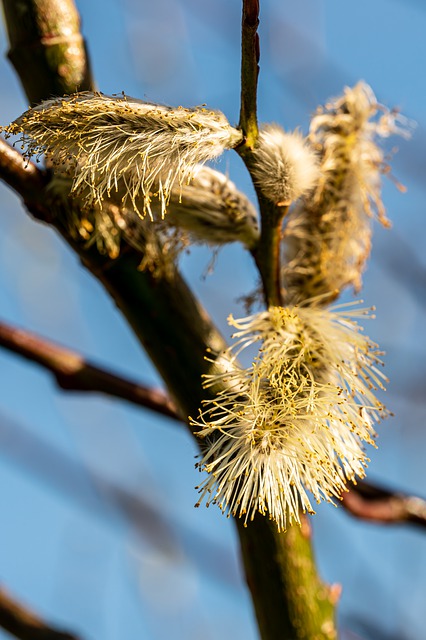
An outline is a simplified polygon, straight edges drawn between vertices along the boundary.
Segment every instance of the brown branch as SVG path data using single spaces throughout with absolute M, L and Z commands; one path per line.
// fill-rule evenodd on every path
M 0 321 L 0 346 L 44 367 L 54 375 L 59 386 L 63 389 L 69 391 L 100 392 L 115 397 L 123 399 L 176 420 L 183 421 L 173 401 L 161 390 L 147 387 L 99 368 L 86 361 L 81 355 L 39 337 L 29 332 L 12 327 Z
M 259 37 L 257 31 L 259 23 L 259 13 L 260 11 L 259 0 L 243 0 L 242 27 L 242 47 L 241 70 L 241 97 L 240 120 L 239 125 L 243 132 L 246 139 L 246 145 L 252 148 L 256 142 L 258 130 L 257 121 L 257 84 L 258 80 L 260 51 L 259 46 Z
M 243 0 L 242 23 L 241 89 L 240 127 L 245 135 L 244 143 L 236 149 L 246 165 L 250 174 L 253 164 L 253 155 L 252 151 L 258 136 L 257 111 L 257 86 L 258 82 L 260 53 L 259 38 L 257 31 L 259 23 L 260 0 Z M 255 184 L 261 213 L 261 237 L 252 254 L 261 277 L 266 305 L 281 305 L 280 266 L 280 245 L 282 220 L 288 208 L 276 206 L 265 198 Z
M 53 95 L 61 96 L 68 93 L 94 89 L 85 42 L 80 32 L 80 19 L 73 0 L 3 0 L 4 15 L 7 27 L 10 45 L 8 56 L 19 76 L 31 103 L 35 104 Z
M 426 528 L 426 499 L 400 492 L 395 492 L 360 480 L 356 485 L 351 485 L 349 491 L 342 496 L 342 503 L 344 508 L 355 517 L 368 521 L 384 524 L 394 524 L 407 523 L 414 524 Z
M 46 173 L 42 171 L 33 163 L 25 160 L 21 154 L 16 149 L 0 138 L 0 178 L 18 193 L 23 198 L 24 202 L 30 202 L 40 197 L 40 192 L 46 184 L 47 180 Z
M 78 640 L 78 637 L 68 632 L 54 629 L 48 626 L 39 618 L 13 599 L 2 589 L 0 589 L 0 627 L 4 629 L 9 633 L 22 640 Z

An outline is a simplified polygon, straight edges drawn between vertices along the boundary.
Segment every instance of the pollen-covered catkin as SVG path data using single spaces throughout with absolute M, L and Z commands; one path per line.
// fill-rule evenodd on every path
M 381 198 L 381 176 L 388 168 L 384 161 L 384 152 L 379 147 L 375 139 L 397 133 L 405 135 L 406 131 L 397 124 L 401 118 L 378 104 L 373 92 L 367 84 L 361 82 L 352 88 L 346 88 L 342 96 L 333 100 L 323 108 L 319 108 L 311 123 L 310 140 L 320 157 L 320 178 L 313 192 L 301 200 L 288 215 L 284 239 L 284 258 L 283 283 L 286 290 L 286 299 L 296 302 L 332 292 L 336 293 L 349 285 L 359 291 L 363 269 L 370 252 L 372 219 L 374 215 L 385 225 L 389 225 Z
M 86 92 L 44 102 L 26 112 L 5 129 L 10 134 L 22 134 L 22 140 L 27 146 L 27 155 L 45 154 L 57 170 L 67 172 L 73 179 L 72 190 L 75 194 L 84 193 L 87 206 L 95 204 L 101 207 L 104 199 L 119 192 L 124 206 L 129 203 L 143 216 L 151 213 L 151 200 L 158 196 L 163 216 L 173 187 L 186 185 L 194 175 L 195 167 L 220 155 L 225 149 L 232 148 L 242 141 L 242 133 L 232 127 L 223 113 L 201 107 L 192 109 L 174 108 L 144 102 L 124 96 L 120 97 Z
M 288 205 L 310 191 L 317 182 L 319 175 L 317 156 L 307 140 L 302 135 L 299 131 L 286 132 L 277 124 L 264 125 L 260 130 L 257 143 L 253 151 L 254 159 L 252 170 L 254 181 L 264 196 L 275 204 L 284 206 Z
M 373 388 L 383 387 L 384 377 L 379 369 L 380 363 L 377 346 L 364 336 L 354 318 L 369 315 L 366 310 L 342 305 L 330 310 L 317 306 L 273 308 L 240 320 L 229 319 L 236 329 L 234 345 L 227 355 L 234 367 L 225 374 L 207 376 L 203 385 L 207 388 L 219 382 L 226 383 L 214 399 L 205 401 L 197 420 L 191 420 L 202 440 L 203 455 L 198 468 L 208 474 L 199 487 L 202 500 L 215 503 L 227 514 L 243 518 L 246 524 L 258 512 L 275 520 L 280 531 L 293 522 L 300 522 L 300 511 L 314 512 L 308 490 L 317 502 L 338 497 L 345 488 L 347 479 L 364 476 L 368 460 L 362 443 L 374 444 L 374 424 L 387 412 L 374 395 Z M 255 344 L 259 345 L 259 352 L 251 367 L 243 370 L 236 365 L 235 358 L 241 351 Z

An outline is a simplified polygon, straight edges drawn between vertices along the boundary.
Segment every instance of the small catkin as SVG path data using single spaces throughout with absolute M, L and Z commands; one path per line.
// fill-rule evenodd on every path
M 255 162 L 252 169 L 253 180 L 264 196 L 269 199 L 275 204 L 284 206 L 288 205 L 310 191 L 315 185 L 319 177 L 318 160 L 316 155 L 309 143 L 298 130 L 288 133 L 276 124 L 270 124 L 262 127 L 259 133 L 257 144 L 254 150 Z
M 143 102 L 132 98 L 85 92 L 44 102 L 26 112 L 4 130 L 10 134 L 22 134 L 22 142 L 27 145 L 27 156 L 44 154 L 58 171 L 66 172 L 73 178 L 72 191 L 76 194 L 83 193 L 88 207 L 95 203 L 101 207 L 103 199 L 119 193 L 124 205 L 129 201 L 137 211 L 142 198 L 141 215 L 151 214 L 151 200 L 158 196 L 164 216 L 173 186 L 187 184 L 193 176 L 195 166 L 217 157 L 226 149 L 236 147 L 242 140 L 242 133 L 231 126 L 223 113 L 201 107 L 190 109 L 181 107 L 175 108 Z
M 239 241 L 250 249 L 255 245 L 259 237 L 259 223 L 255 208 L 245 195 L 236 188 L 235 184 L 223 174 L 208 167 L 202 167 L 196 174 L 191 182 L 180 189 L 173 190 L 171 196 L 165 223 L 187 231 L 193 242 L 202 243 L 214 246 Z

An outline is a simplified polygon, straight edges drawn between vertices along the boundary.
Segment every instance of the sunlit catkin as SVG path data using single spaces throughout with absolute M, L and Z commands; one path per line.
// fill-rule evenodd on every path
M 202 501 L 217 503 L 226 514 L 242 518 L 246 524 L 258 512 L 275 520 L 280 531 L 293 522 L 300 522 L 300 511 L 313 512 L 311 501 L 329 500 L 340 495 L 348 479 L 364 476 L 367 461 L 363 443 L 374 444 L 374 424 L 386 412 L 374 394 L 373 389 L 384 385 L 376 345 L 363 335 L 354 318 L 369 314 L 365 310 L 342 306 L 329 310 L 316 306 L 273 308 L 240 320 L 229 319 L 236 329 L 234 346 L 227 355 L 230 361 L 247 348 L 257 344 L 260 350 L 251 367 L 243 369 L 236 366 L 225 374 L 205 377 L 205 387 L 226 383 L 214 399 L 206 401 L 197 419 L 192 422 L 203 442 L 204 448 L 199 468 L 208 474 L 199 487 Z
M 286 206 L 311 190 L 319 178 L 318 159 L 311 145 L 298 131 L 286 132 L 279 126 L 274 124 L 264 125 L 260 130 L 257 143 L 253 151 L 254 160 L 251 170 L 255 183 L 264 196 L 277 205 Z
M 232 127 L 222 113 L 201 107 L 190 109 L 181 107 L 173 108 L 144 102 L 124 96 L 119 97 L 87 92 L 46 101 L 26 112 L 5 129 L 9 134 L 23 134 L 22 139 L 27 146 L 27 155 L 45 154 L 57 170 L 66 171 L 73 179 L 72 190 L 75 194 L 84 193 L 87 206 L 94 204 L 101 206 L 104 199 L 115 193 L 120 193 L 123 205 L 130 204 L 143 215 L 151 213 L 151 200 L 158 197 L 164 215 L 173 186 L 184 186 L 193 177 L 196 166 L 217 157 L 227 148 L 232 148 L 242 141 L 242 133 Z

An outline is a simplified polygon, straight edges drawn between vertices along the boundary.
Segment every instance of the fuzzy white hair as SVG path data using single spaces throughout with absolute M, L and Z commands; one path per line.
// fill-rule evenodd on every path
M 140 212 L 142 216 L 151 213 L 150 204 L 153 196 L 158 196 L 164 216 L 172 188 L 177 184 L 182 187 L 193 177 L 196 166 L 217 157 L 227 148 L 233 148 L 242 141 L 242 133 L 231 126 L 223 113 L 200 107 L 190 109 L 181 107 L 175 108 L 148 103 L 124 96 L 108 96 L 98 93 L 84 93 L 48 100 L 27 111 L 4 130 L 11 134 L 23 134 L 22 139 L 27 145 L 27 156 L 45 153 L 51 163 L 61 171 L 67 171 L 73 178 L 72 190 L 76 193 L 84 192 L 88 207 L 94 203 L 101 207 L 103 199 L 115 192 L 121 194 L 123 206 L 129 199 L 136 210 L 142 193 L 143 203 Z
M 255 160 L 252 170 L 253 179 L 263 195 L 278 205 L 288 205 L 311 190 L 315 185 L 319 177 L 318 160 L 315 153 L 309 143 L 299 131 L 286 132 L 279 126 L 275 124 L 263 125 L 259 133 L 257 144 L 253 151 Z

